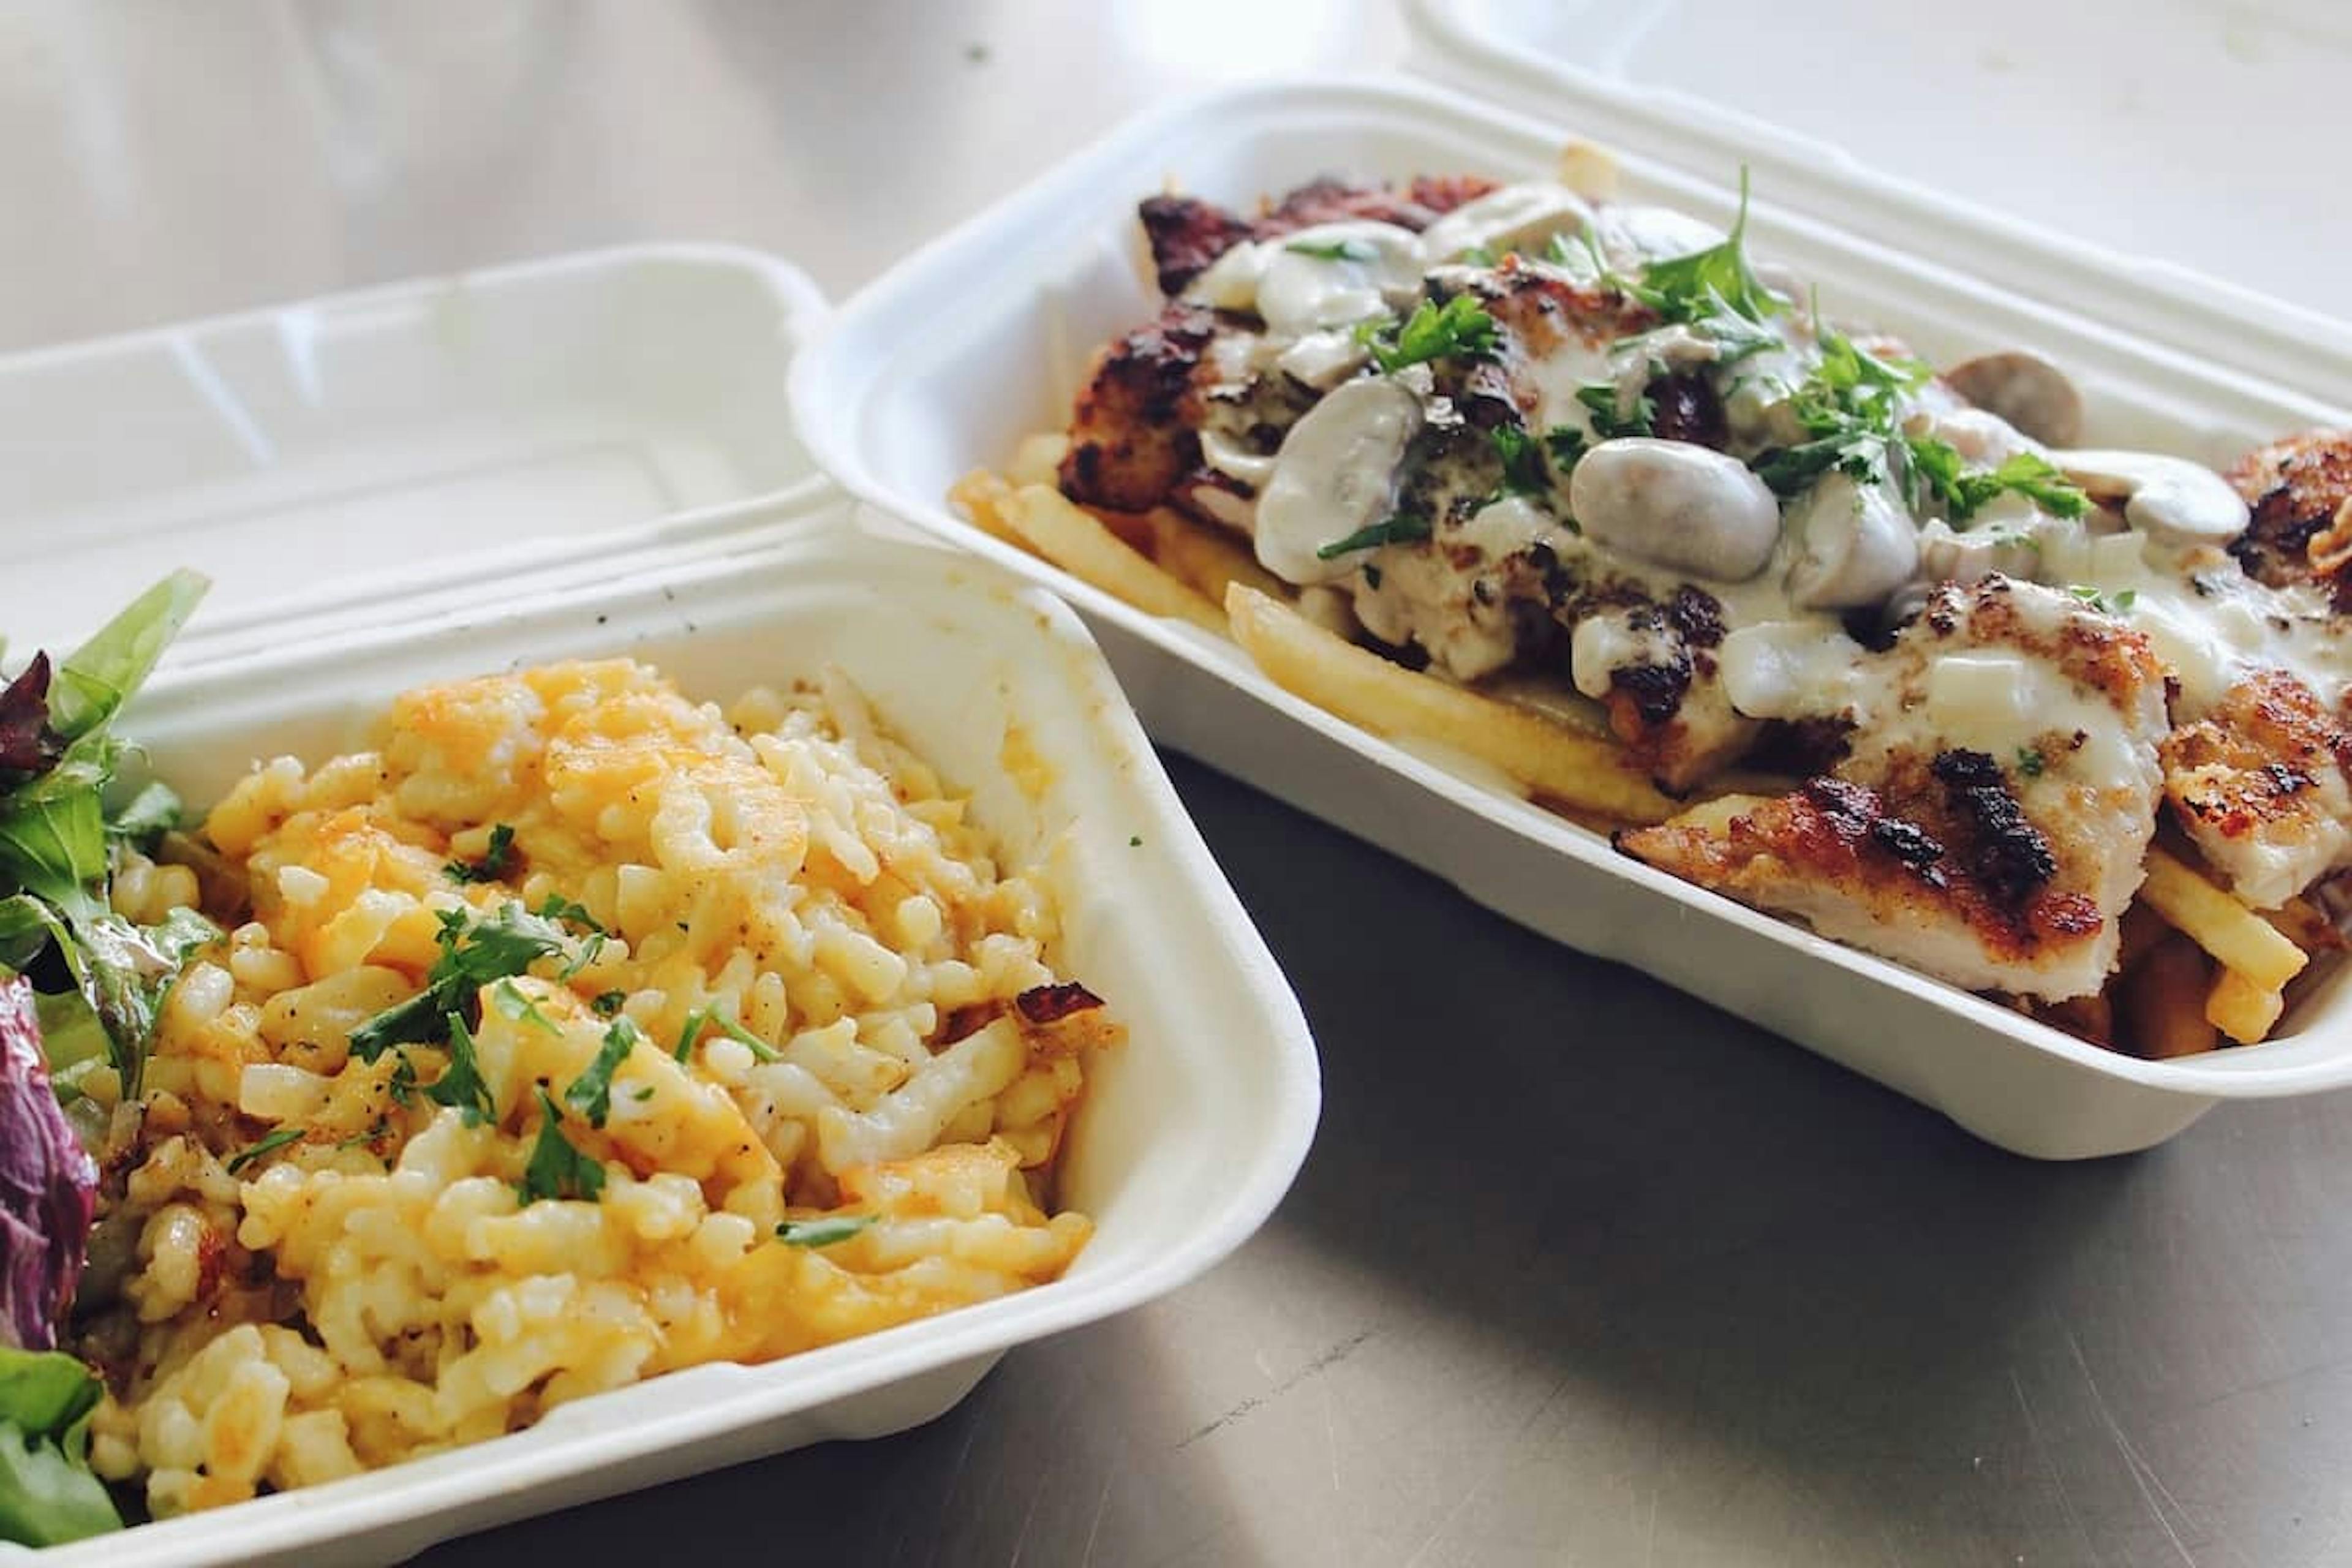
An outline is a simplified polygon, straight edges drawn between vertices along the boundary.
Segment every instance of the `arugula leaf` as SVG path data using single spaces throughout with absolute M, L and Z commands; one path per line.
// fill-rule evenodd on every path
M 1489 437 L 1502 466 L 1502 479 L 1496 496 L 1538 496 L 1549 494 L 1552 488 L 1542 446 L 1525 428 L 1513 425 L 1499 425 L 1489 430 Z
M 452 1013 L 446 1018 L 449 1033 L 447 1050 L 450 1062 L 441 1078 L 424 1090 L 427 1098 L 438 1105 L 457 1109 L 466 1126 L 479 1126 L 496 1117 L 495 1100 L 480 1074 L 475 1040 L 462 1016 Z
M 747 1029 L 739 1022 L 711 1005 L 697 1010 L 688 1017 L 675 1058 L 681 1062 L 688 1061 L 693 1046 L 706 1030 L 714 1028 L 748 1047 L 760 1062 L 770 1063 L 783 1059 L 774 1047 Z
M 1735 221 L 1725 239 L 1714 247 L 1647 264 L 1629 291 L 1670 322 L 1694 322 L 1728 312 L 1759 324 L 1787 309 L 1781 300 L 1766 289 L 1751 269 L 1744 252 L 1744 233 L 1748 213 L 1749 176 L 1744 165 L 1739 176 L 1739 201 Z
M 1293 241 L 1284 246 L 1287 251 L 1320 260 L 1366 262 L 1378 260 L 1380 253 L 1378 247 L 1361 237 L 1351 237 L 1328 242 Z
M 495 881 L 503 878 L 510 868 L 515 829 L 507 823 L 497 823 L 490 828 L 484 855 L 473 861 L 452 860 L 444 865 L 444 875 L 453 881 L 461 884 Z
M 302 1129 L 289 1126 L 276 1129 L 226 1162 L 224 1168 L 228 1174 L 235 1176 L 255 1163 L 301 1140 L 305 1134 Z
M 776 1226 L 776 1238 L 786 1245 L 812 1248 L 830 1246 L 852 1237 L 877 1223 L 877 1215 L 828 1215 L 815 1218 L 798 1220 L 788 1219 Z
M 1381 371 L 1391 374 L 1408 366 L 1444 358 L 1469 358 L 1493 353 L 1498 340 L 1498 325 L 1478 302 L 1468 294 L 1457 294 L 1440 305 L 1424 299 L 1401 326 L 1392 320 L 1367 321 L 1355 330 L 1357 341 L 1368 349 Z
M 600 1196 L 607 1179 L 603 1164 L 581 1152 L 565 1136 L 562 1129 L 562 1111 L 542 1086 L 534 1089 L 541 1114 L 537 1138 L 517 1191 L 525 1205 L 544 1199 L 572 1198 L 594 1201 Z
M 1401 512 L 1319 547 L 1317 552 L 1318 559 L 1328 560 L 1353 552 L 1391 543 L 1425 540 L 1432 536 L 1433 525 L 1426 516 Z
M 588 1068 L 564 1089 L 564 1101 L 585 1116 L 592 1127 L 603 1129 L 610 1114 L 613 1075 L 644 1037 L 630 1020 L 617 1018 L 605 1033 L 598 1053 Z
M 134 601 L 59 665 L 49 695 L 49 727 L 68 742 L 79 739 L 109 720 L 142 683 L 206 592 L 210 582 L 200 574 L 182 569 L 167 576 Z
M 1614 383 L 1591 383 L 1579 388 L 1575 397 L 1588 410 L 1594 434 L 1603 439 L 1653 435 L 1654 429 L 1655 404 L 1645 393 L 1635 395 L 1630 413 L 1622 413 L 1619 388 Z
M 101 1395 L 100 1379 L 77 1359 L 65 1353 L 0 1349 L 0 1541 L 37 1547 L 61 1544 L 121 1530 L 123 1523 L 104 1486 L 88 1468 L 89 1420 Z

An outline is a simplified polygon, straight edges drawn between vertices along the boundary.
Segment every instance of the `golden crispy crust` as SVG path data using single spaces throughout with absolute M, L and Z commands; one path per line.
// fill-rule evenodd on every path
M 2344 572 L 2352 534 L 2352 429 L 2310 431 L 2288 437 L 2247 454 L 2226 476 L 2249 504 L 2252 517 L 2247 531 L 2230 548 L 2251 575 L 2275 587 L 2313 580 L 2328 585 L 2337 611 L 2352 611 L 2352 584 Z
M 1098 355 L 1076 406 L 1059 478 L 1064 492 L 1078 502 L 1124 511 L 1143 511 L 1159 503 L 1201 463 L 1197 428 L 1202 411 L 1196 381 L 1217 325 L 1213 312 L 1199 305 L 1170 303 L 1158 319 L 1114 342 Z

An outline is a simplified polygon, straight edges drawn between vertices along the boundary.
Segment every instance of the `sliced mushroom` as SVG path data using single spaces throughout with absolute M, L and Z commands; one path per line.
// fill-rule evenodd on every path
M 2032 440 L 2063 447 L 2080 439 L 2084 411 L 2083 397 L 2070 377 L 2050 360 L 2030 350 L 2008 350 L 1965 360 L 1945 372 L 1942 379 L 1967 402 L 2000 416 Z
M 2125 521 L 2161 542 L 2176 545 L 2221 545 L 2237 538 L 2250 525 L 2248 504 L 2217 473 L 2197 463 L 2164 455 L 2116 450 L 2056 450 L 2050 454 L 2053 462 L 2095 500 L 2122 503 Z
M 1579 459 L 1570 480 L 1570 510 L 1588 538 L 1624 555 L 1720 582 L 1743 582 L 1764 570 L 1780 534 L 1779 506 L 1768 486 L 1737 458 L 1694 444 L 1636 437 L 1603 440 Z
M 1567 186 L 1543 182 L 1506 185 L 1456 207 L 1430 225 L 1421 235 L 1422 253 L 1433 266 L 1449 262 L 1481 247 L 1496 255 L 1512 250 L 1533 254 L 1555 235 L 1577 235 L 1593 220 L 1592 206 Z
M 1795 517 L 1801 542 L 1801 554 L 1789 572 L 1787 584 L 1795 605 L 1807 609 L 1864 608 L 1882 602 L 1910 581 L 1920 566 L 1917 525 L 1881 485 L 1863 485 L 1834 468 L 1815 483 Z
M 1393 510 L 1397 470 L 1423 418 L 1420 400 L 1390 378 L 1367 378 L 1340 385 L 1311 408 L 1286 437 L 1255 511 L 1255 550 L 1260 563 L 1290 584 L 1306 584 L 1332 581 L 1355 569 L 1356 552 L 1328 560 L 1318 552 L 1384 520 Z

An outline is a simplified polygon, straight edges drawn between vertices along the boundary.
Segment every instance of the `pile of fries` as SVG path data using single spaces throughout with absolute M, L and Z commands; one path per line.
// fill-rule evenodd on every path
M 1124 514 L 1083 508 L 1062 495 L 1055 476 L 1066 445 L 1061 435 L 1041 434 L 1024 441 L 1005 476 L 979 470 L 958 482 L 949 496 L 978 528 L 1149 614 L 1190 624 L 1236 642 L 1275 684 L 1339 717 L 1390 740 L 1432 742 L 1500 771 L 1528 796 L 1591 827 L 1644 825 L 1679 818 L 1731 818 L 1759 803 L 1755 794 L 1724 793 L 1693 802 L 1665 796 L 1628 759 L 1599 714 L 1573 701 L 1531 704 L 1486 694 L 1401 665 L 1321 626 L 1297 607 L 1296 591 L 1264 569 L 1238 538 L 1170 509 Z M 2311 958 L 2347 945 L 2332 921 L 2306 898 L 2257 911 L 2212 880 L 2184 843 L 2151 847 L 2139 899 L 2124 921 L 2121 962 L 2103 993 L 2063 1005 L 2018 1004 L 2023 1011 L 2089 1041 L 2146 1058 L 2171 1058 L 2265 1039 L 2291 1004 L 2290 986 L 2311 983 Z

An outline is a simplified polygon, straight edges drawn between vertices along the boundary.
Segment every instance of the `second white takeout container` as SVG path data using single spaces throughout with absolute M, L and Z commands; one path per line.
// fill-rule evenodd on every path
M 943 500 L 951 481 L 972 468 L 1003 466 L 1023 435 L 1062 426 L 1090 353 L 1158 310 L 1134 205 L 1170 183 L 1235 206 L 1329 172 L 1392 177 L 1469 171 L 1505 179 L 1547 177 L 1570 137 L 1613 145 L 1620 125 L 1607 99 L 1570 100 L 1575 120 L 1552 124 L 1481 108 L 1458 96 L 1400 82 L 1309 81 L 1258 85 L 1198 97 L 1138 121 L 907 261 L 854 300 L 794 368 L 794 416 L 816 461 L 868 503 L 1054 588 L 1084 612 L 1155 736 L 1449 879 L 1477 901 L 1576 948 L 1625 962 L 1799 1041 L 1932 1107 L 1996 1144 L 2036 1157 L 2079 1158 L 2144 1148 L 2169 1137 L 2221 1099 L 2299 1094 L 2352 1084 L 2352 1005 L 2340 974 L 2318 986 L 2268 1044 L 2166 1063 L 2143 1061 L 2096 1048 L 1965 992 L 1815 936 L 1617 856 L 1602 837 L 1325 714 L 1271 684 L 1234 646 L 1143 613 L 971 528 Z M 2092 409 L 2089 444 L 2166 448 L 2218 464 L 2286 431 L 2345 417 L 2352 364 L 2314 342 L 2306 377 L 2287 379 L 2281 318 L 2231 296 L 2200 302 L 2150 290 L 2118 268 L 2104 279 L 2107 314 L 2097 320 L 1830 226 L 1780 205 L 1769 182 L 1759 185 L 1748 230 L 1754 247 L 1817 282 L 1827 311 L 1897 330 L 1931 362 L 2020 343 L 2051 352 L 2076 374 Z M 1736 174 L 1699 138 L 1678 164 L 1658 124 L 1628 125 L 1648 153 L 1623 158 L 1623 197 L 1674 205 L 1728 223 Z M 1939 206 L 1936 234 L 1948 256 L 2021 261 L 2002 231 Z M 1834 168 L 1811 170 L 1809 189 L 1843 190 Z M 2223 359 L 2210 346 L 2235 341 L 2247 352 Z
M 1007 863 L 1042 865 L 1064 916 L 1059 966 L 1109 1000 L 1130 1037 L 1097 1059 L 1065 1145 L 1058 1199 L 1093 1216 L 1097 1232 L 1066 1278 L 1030 1290 L 763 1365 L 705 1365 L 560 1407 L 530 1430 L 359 1477 L 38 1552 L 0 1544 L 0 1561 L 125 1568 L 390 1563 L 451 1535 L 822 1440 L 880 1436 L 935 1418 L 963 1396 L 1008 1346 L 1102 1318 L 1172 1289 L 1236 1247 L 1270 1214 L 1303 1161 L 1318 1113 L 1315 1051 L 1297 1003 L 1187 816 L 1087 631 L 1059 601 L 985 563 L 868 533 L 811 471 L 782 424 L 785 367 L 818 306 L 799 275 L 769 258 L 703 247 L 650 247 L 446 279 L 0 362 L 0 405 L 38 414 L 34 387 L 111 389 L 146 417 L 150 440 L 49 452 L 39 479 L 85 521 L 79 571 L 61 568 L 35 593 L 7 575 L 0 621 L 76 636 L 172 563 L 215 569 L 218 595 L 119 722 L 157 773 L 202 806 L 259 760 L 289 752 L 313 763 L 367 742 L 365 722 L 407 687 L 566 658 L 640 658 L 711 701 L 841 668 L 891 729 L 971 800 Z M 216 446 L 225 416 L 267 447 Z M 184 396 L 191 342 L 210 389 Z M 26 542 L 0 503 L 0 549 Z M 265 543 L 274 521 L 299 530 L 274 553 Z M 116 542 L 145 534 L 145 550 L 117 556 Z

